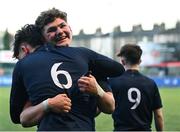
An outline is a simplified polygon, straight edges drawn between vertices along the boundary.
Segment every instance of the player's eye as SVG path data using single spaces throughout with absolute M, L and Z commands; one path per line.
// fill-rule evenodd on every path
M 62 28 L 67 26 L 67 24 L 63 22 L 64 23 L 59 24 L 58 27 Z
M 57 28 L 58 27 L 50 27 L 47 31 L 47 33 L 54 32 L 56 32 Z

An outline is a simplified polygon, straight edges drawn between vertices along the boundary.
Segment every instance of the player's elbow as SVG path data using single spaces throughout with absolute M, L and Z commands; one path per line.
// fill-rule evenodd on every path
M 115 102 L 113 98 L 111 101 L 107 102 L 104 106 L 104 108 L 102 105 L 101 109 L 102 107 L 101 111 L 104 113 L 108 114 L 112 114 L 114 112 L 115 108 Z
M 110 94 L 109 97 L 110 95 L 108 107 L 109 108 L 108 111 L 109 109 L 108 114 L 112 114 L 114 112 L 115 108 L 115 101 L 113 96 L 110 92 Z
M 24 127 L 29 127 L 29 125 L 27 121 L 23 118 L 20 118 L 21 125 Z
M 29 121 L 23 119 L 19 120 L 21 121 L 21 125 L 24 127 L 31 127 L 35 125 L 29 123 Z
M 101 112 L 105 113 L 106 114 L 112 114 L 114 111 L 114 109 L 109 107 L 108 109 L 106 108 L 107 109 L 100 108 Z
M 24 116 L 23 111 L 20 116 L 20 121 L 22 126 L 25 127 L 31 127 L 30 123 L 29 125 L 29 120 Z
M 24 128 L 29 127 L 31 127 L 29 125 L 24 122 L 21 123 L 22 127 L 26 127 Z
M 104 113 L 108 114 L 112 114 L 114 112 L 114 108 L 112 106 L 111 108 L 104 112 Z
M 112 102 L 109 106 L 109 110 L 108 108 L 107 114 L 112 114 L 114 112 L 115 108 L 115 102 L 113 100 Z

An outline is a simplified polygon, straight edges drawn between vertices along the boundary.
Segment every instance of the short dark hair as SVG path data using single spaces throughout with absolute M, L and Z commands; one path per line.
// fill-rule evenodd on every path
M 38 26 L 40 29 L 42 31 L 44 27 L 45 26 L 49 23 L 53 22 L 56 18 L 60 18 L 64 20 L 66 23 L 67 21 L 67 13 L 54 8 L 50 9 L 46 11 L 41 12 L 41 13 L 37 18 L 35 22 L 36 26 Z
M 122 46 L 119 53 L 118 52 L 117 56 L 124 57 L 125 57 L 127 62 L 131 64 L 135 64 L 139 63 L 139 62 L 141 58 L 142 53 L 142 49 L 140 48 L 141 47 L 135 44 L 127 44 L 123 46 Z
M 35 25 L 31 24 L 26 24 L 26 25 L 21 28 L 21 29 L 17 31 L 15 35 L 15 39 L 13 45 L 13 52 L 14 52 L 13 56 L 14 58 L 18 58 L 20 48 L 21 44 L 25 42 L 29 44 L 30 46 L 34 48 L 35 47 L 43 44 L 43 39 L 40 31 L 39 28 L 38 29 Z

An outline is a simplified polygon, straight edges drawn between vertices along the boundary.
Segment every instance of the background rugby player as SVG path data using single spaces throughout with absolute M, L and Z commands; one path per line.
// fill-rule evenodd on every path
M 114 130 L 117 131 L 149 131 L 151 130 L 151 126 L 153 114 L 154 112 L 154 117 L 156 129 L 158 131 L 162 131 L 163 129 L 163 121 L 162 104 L 158 88 L 155 82 L 151 79 L 143 75 L 139 72 L 139 66 L 141 62 L 141 58 L 142 52 L 141 48 L 137 45 L 133 44 L 127 44 L 122 47 L 118 55 L 120 58 L 121 63 L 124 65 L 126 71 L 119 77 L 114 78 L 110 79 L 110 83 L 113 93 L 115 100 L 115 111 L 114 111 L 112 116 L 114 121 Z

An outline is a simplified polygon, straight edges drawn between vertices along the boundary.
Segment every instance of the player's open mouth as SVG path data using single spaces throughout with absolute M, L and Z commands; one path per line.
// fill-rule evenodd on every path
M 55 42 L 63 41 L 67 38 L 69 37 L 65 36 L 56 35 L 55 38 Z

